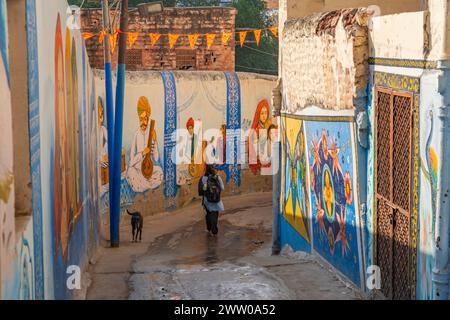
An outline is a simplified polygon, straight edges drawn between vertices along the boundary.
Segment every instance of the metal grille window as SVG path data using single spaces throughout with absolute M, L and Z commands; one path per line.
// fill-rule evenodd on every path
M 409 299 L 410 285 L 409 268 L 411 252 L 410 245 L 411 192 L 412 150 L 413 116 L 411 95 L 383 89 L 378 89 L 377 93 L 376 118 L 376 164 L 377 238 L 377 262 L 381 269 L 382 285 L 382 292 L 387 298 L 396 299 Z
M 196 69 L 197 65 L 196 50 L 188 49 L 176 49 L 176 68 L 179 70 L 192 70 Z

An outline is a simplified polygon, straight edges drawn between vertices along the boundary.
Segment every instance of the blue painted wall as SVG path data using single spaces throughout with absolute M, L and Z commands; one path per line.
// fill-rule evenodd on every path
M 65 26 L 67 1 L 53 1 L 51 7 L 45 0 L 26 0 L 26 8 L 28 61 L 29 115 L 29 126 L 32 189 L 32 215 L 16 246 L 16 259 L 8 262 L 8 277 L 1 282 L 2 299 L 71 299 L 74 292 L 67 289 L 67 267 L 72 265 L 79 266 L 82 270 L 87 266 L 89 259 L 97 250 L 99 243 L 100 219 L 98 195 L 99 168 L 98 153 L 98 113 L 94 77 L 88 63 L 84 44 L 80 30 L 66 30 Z M 4 48 L 6 28 L 0 27 L 0 48 L 2 59 L 6 54 Z M 5 24 L 4 0 L 0 0 L 1 24 Z

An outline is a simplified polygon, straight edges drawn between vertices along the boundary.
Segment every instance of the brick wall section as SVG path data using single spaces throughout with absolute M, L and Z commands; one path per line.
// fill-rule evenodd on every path
M 282 68 L 283 90 L 286 96 L 286 107 L 288 112 L 295 112 L 310 106 L 316 106 L 324 109 L 337 110 L 354 109 L 354 98 L 367 87 L 369 46 L 367 25 L 369 14 L 366 9 L 347 9 L 317 14 L 296 20 L 290 20 L 286 22 L 282 40 Z
M 162 13 L 151 14 L 147 17 L 141 16 L 138 10 L 133 8 L 130 12 L 129 31 L 141 33 L 138 39 L 131 50 L 128 49 L 127 70 L 176 70 L 183 69 L 180 60 L 181 54 L 189 61 L 193 61 L 191 70 L 230 71 L 234 71 L 235 65 L 235 38 L 231 39 L 227 47 L 221 44 L 221 32 L 235 32 L 235 21 L 237 10 L 233 8 L 209 7 L 202 8 L 165 8 Z M 191 51 L 187 36 L 181 37 L 173 49 L 169 48 L 167 36 L 162 36 L 156 45 L 152 47 L 148 33 L 172 34 L 191 34 L 196 33 L 200 34 L 213 33 L 217 35 L 213 46 L 208 50 L 206 46 L 206 37 L 199 37 L 195 52 Z M 100 32 L 102 24 L 102 11 L 97 9 L 84 9 L 82 13 L 82 31 L 96 33 Z M 103 45 L 99 44 L 97 36 L 86 41 L 87 50 L 92 68 L 103 69 Z M 113 56 L 113 65 L 117 60 L 117 49 Z M 115 17 L 116 29 L 119 25 L 119 18 Z M 196 61 L 190 57 L 195 55 Z M 114 14 L 112 11 L 111 16 L 111 22 Z

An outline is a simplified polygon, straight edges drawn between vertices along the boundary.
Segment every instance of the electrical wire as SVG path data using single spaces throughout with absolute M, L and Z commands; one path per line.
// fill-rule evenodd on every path
M 244 45 L 244 47 L 256 52 L 263 54 L 270 55 L 268 56 L 278 57 L 278 55 L 274 54 L 273 54 L 266 52 L 250 47 L 246 45 Z

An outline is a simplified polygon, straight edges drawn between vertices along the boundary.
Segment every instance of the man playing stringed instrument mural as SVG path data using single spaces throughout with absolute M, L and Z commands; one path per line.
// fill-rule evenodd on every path
M 134 192 L 141 193 L 151 189 L 155 189 L 160 186 L 163 180 L 163 171 L 159 161 L 159 154 L 156 131 L 154 127 L 150 138 L 150 129 L 154 125 L 154 121 L 151 120 L 151 107 L 147 97 L 141 97 L 138 102 L 137 109 L 139 120 L 139 128 L 136 133 L 133 140 L 130 153 L 130 160 L 126 178 L 129 184 Z M 149 174 L 146 172 L 144 162 L 150 160 L 151 169 Z

